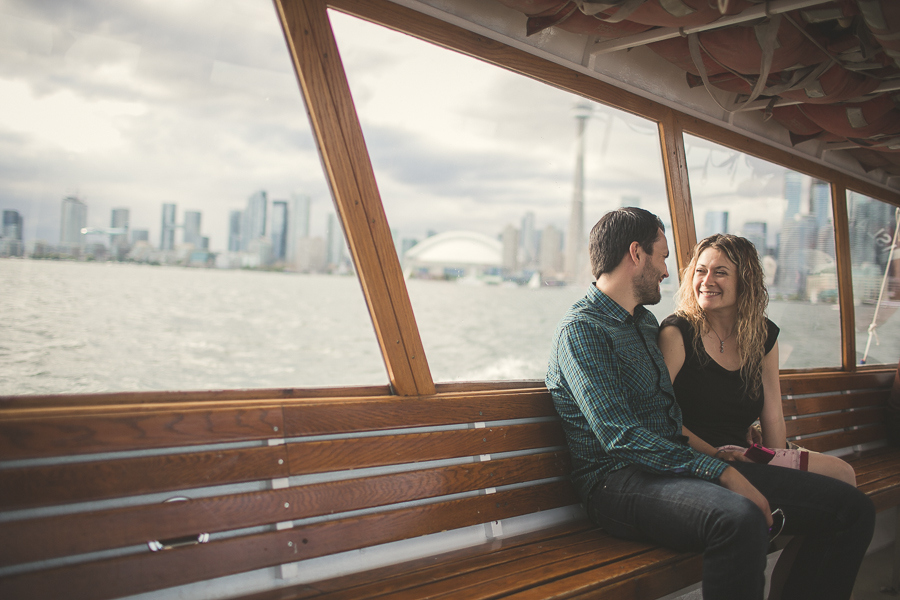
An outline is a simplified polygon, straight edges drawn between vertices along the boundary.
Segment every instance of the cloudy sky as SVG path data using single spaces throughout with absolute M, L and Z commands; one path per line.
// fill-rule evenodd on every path
M 249 195 L 263 188 L 272 200 L 299 193 L 313 198 L 312 233 L 322 235 L 331 202 L 278 20 L 268 0 L 58 1 L 0 0 L 0 210 L 17 209 L 24 217 L 26 240 L 58 241 L 61 199 L 75 194 L 87 202 L 89 227 L 109 227 L 111 208 L 130 208 L 132 228 L 149 229 L 151 243 L 157 244 L 162 203 L 177 203 L 180 223 L 184 210 L 199 210 L 213 251 L 226 247 L 228 211 L 243 208 Z M 508 224 L 518 225 L 526 211 L 535 212 L 538 229 L 550 225 L 566 230 L 576 151 L 574 107 L 577 97 L 485 64 L 336 13 L 331 16 L 391 226 L 400 237 L 421 237 L 430 230 L 468 229 L 495 236 Z M 655 125 L 596 104 L 586 132 L 586 224 L 626 201 L 659 212 L 665 211 L 664 183 Z M 781 169 L 697 142 L 688 144 L 695 200 L 711 207 L 730 206 L 734 225 L 760 218 L 758 204 L 744 215 L 735 199 L 756 198 L 776 222 L 781 215 Z

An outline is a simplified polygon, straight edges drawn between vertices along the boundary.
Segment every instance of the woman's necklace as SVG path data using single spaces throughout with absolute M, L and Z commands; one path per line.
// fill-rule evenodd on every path
M 731 331 L 726 338 L 722 339 L 715 330 L 707 320 L 707 325 L 709 326 L 711 331 L 712 331 L 719 341 L 720 347 L 720 354 L 725 352 L 724 346 L 725 342 L 729 339 L 734 332 L 734 327 Z

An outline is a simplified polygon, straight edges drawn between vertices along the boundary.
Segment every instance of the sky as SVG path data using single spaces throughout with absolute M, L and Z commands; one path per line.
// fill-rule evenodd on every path
M 334 210 L 275 9 L 268 0 L 58 1 L 0 0 L 0 210 L 17 210 L 23 215 L 25 240 L 59 241 L 61 199 L 75 194 L 88 205 L 88 227 L 109 227 L 112 208 L 130 208 L 132 229 L 149 229 L 152 244 L 158 244 L 162 203 L 176 203 L 180 223 L 185 209 L 202 211 L 202 229 L 214 251 L 226 248 L 228 211 L 242 209 L 251 193 L 266 189 L 270 201 L 301 193 L 312 198 L 312 235 L 324 235 L 326 215 Z M 572 195 L 576 152 L 575 96 L 466 57 L 334 12 L 333 25 L 391 228 L 398 237 L 423 238 L 429 231 L 472 230 L 496 237 L 509 223 L 518 226 L 526 212 L 534 212 L 538 230 L 550 224 L 565 232 Z M 595 104 L 585 132 L 585 223 L 588 228 L 606 211 L 628 202 L 665 213 L 665 191 L 656 124 Z M 694 201 L 732 208 L 732 224 L 760 219 L 760 209 L 780 221 L 782 169 L 694 140 L 688 142 Z M 734 200 L 753 198 L 745 210 Z

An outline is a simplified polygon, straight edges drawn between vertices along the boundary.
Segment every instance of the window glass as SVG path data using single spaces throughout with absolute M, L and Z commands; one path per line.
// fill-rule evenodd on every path
M 761 256 L 770 298 L 767 316 L 780 327 L 779 354 L 781 368 L 835 367 L 841 365 L 841 337 L 837 287 L 833 215 L 830 185 L 780 166 L 693 136 L 684 135 L 697 240 L 716 233 L 727 233 L 743 236 L 753 242 Z
M 900 220 L 900 208 L 848 190 L 847 196 L 852 272 L 857 357 L 860 364 L 896 364 L 900 356 L 900 315 L 895 315 L 900 305 L 900 249 L 898 245 L 898 224 Z
M 331 18 L 401 263 L 429 364 L 436 380 L 544 379 L 554 329 L 566 310 L 584 295 L 591 280 L 587 256 L 587 232 L 605 212 L 626 205 L 638 205 L 659 215 L 671 235 L 657 124 L 582 99 L 530 79 L 334 11 Z M 670 234 L 670 278 L 664 286 L 664 302 L 653 308 L 660 319 L 671 312 L 675 259 Z
M 260 388 L 387 383 L 387 377 L 357 279 L 353 276 L 283 35 L 272 3 L 262 0 L 43 3 L 11 0 L 0 4 L 0 189 L 3 228 L 0 232 L 0 395 L 220 388 Z

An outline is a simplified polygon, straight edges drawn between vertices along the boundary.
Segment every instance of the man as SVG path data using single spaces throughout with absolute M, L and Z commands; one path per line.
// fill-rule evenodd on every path
M 546 382 L 564 426 L 573 463 L 572 478 L 591 519 L 613 535 L 658 543 L 674 549 L 703 552 L 703 600 L 761 600 L 764 592 L 766 559 L 773 508 L 783 510 L 785 534 L 804 534 L 782 590 L 783 599 L 848 599 L 874 529 L 874 507 L 867 497 L 853 487 L 825 476 L 749 462 L 726 463 L 691 449 L 682 433 L 682 420 L 665 363 L 657 344 L 658 320 L 643 306 L 661 301 L 660 282 L 669 275 L 665 263 L 669 251 L 660 219 L 640 208 L 624 208 L 604 215 L 590 234 L 590 259 L 596 281 L 560 322 L 553 345 Z

